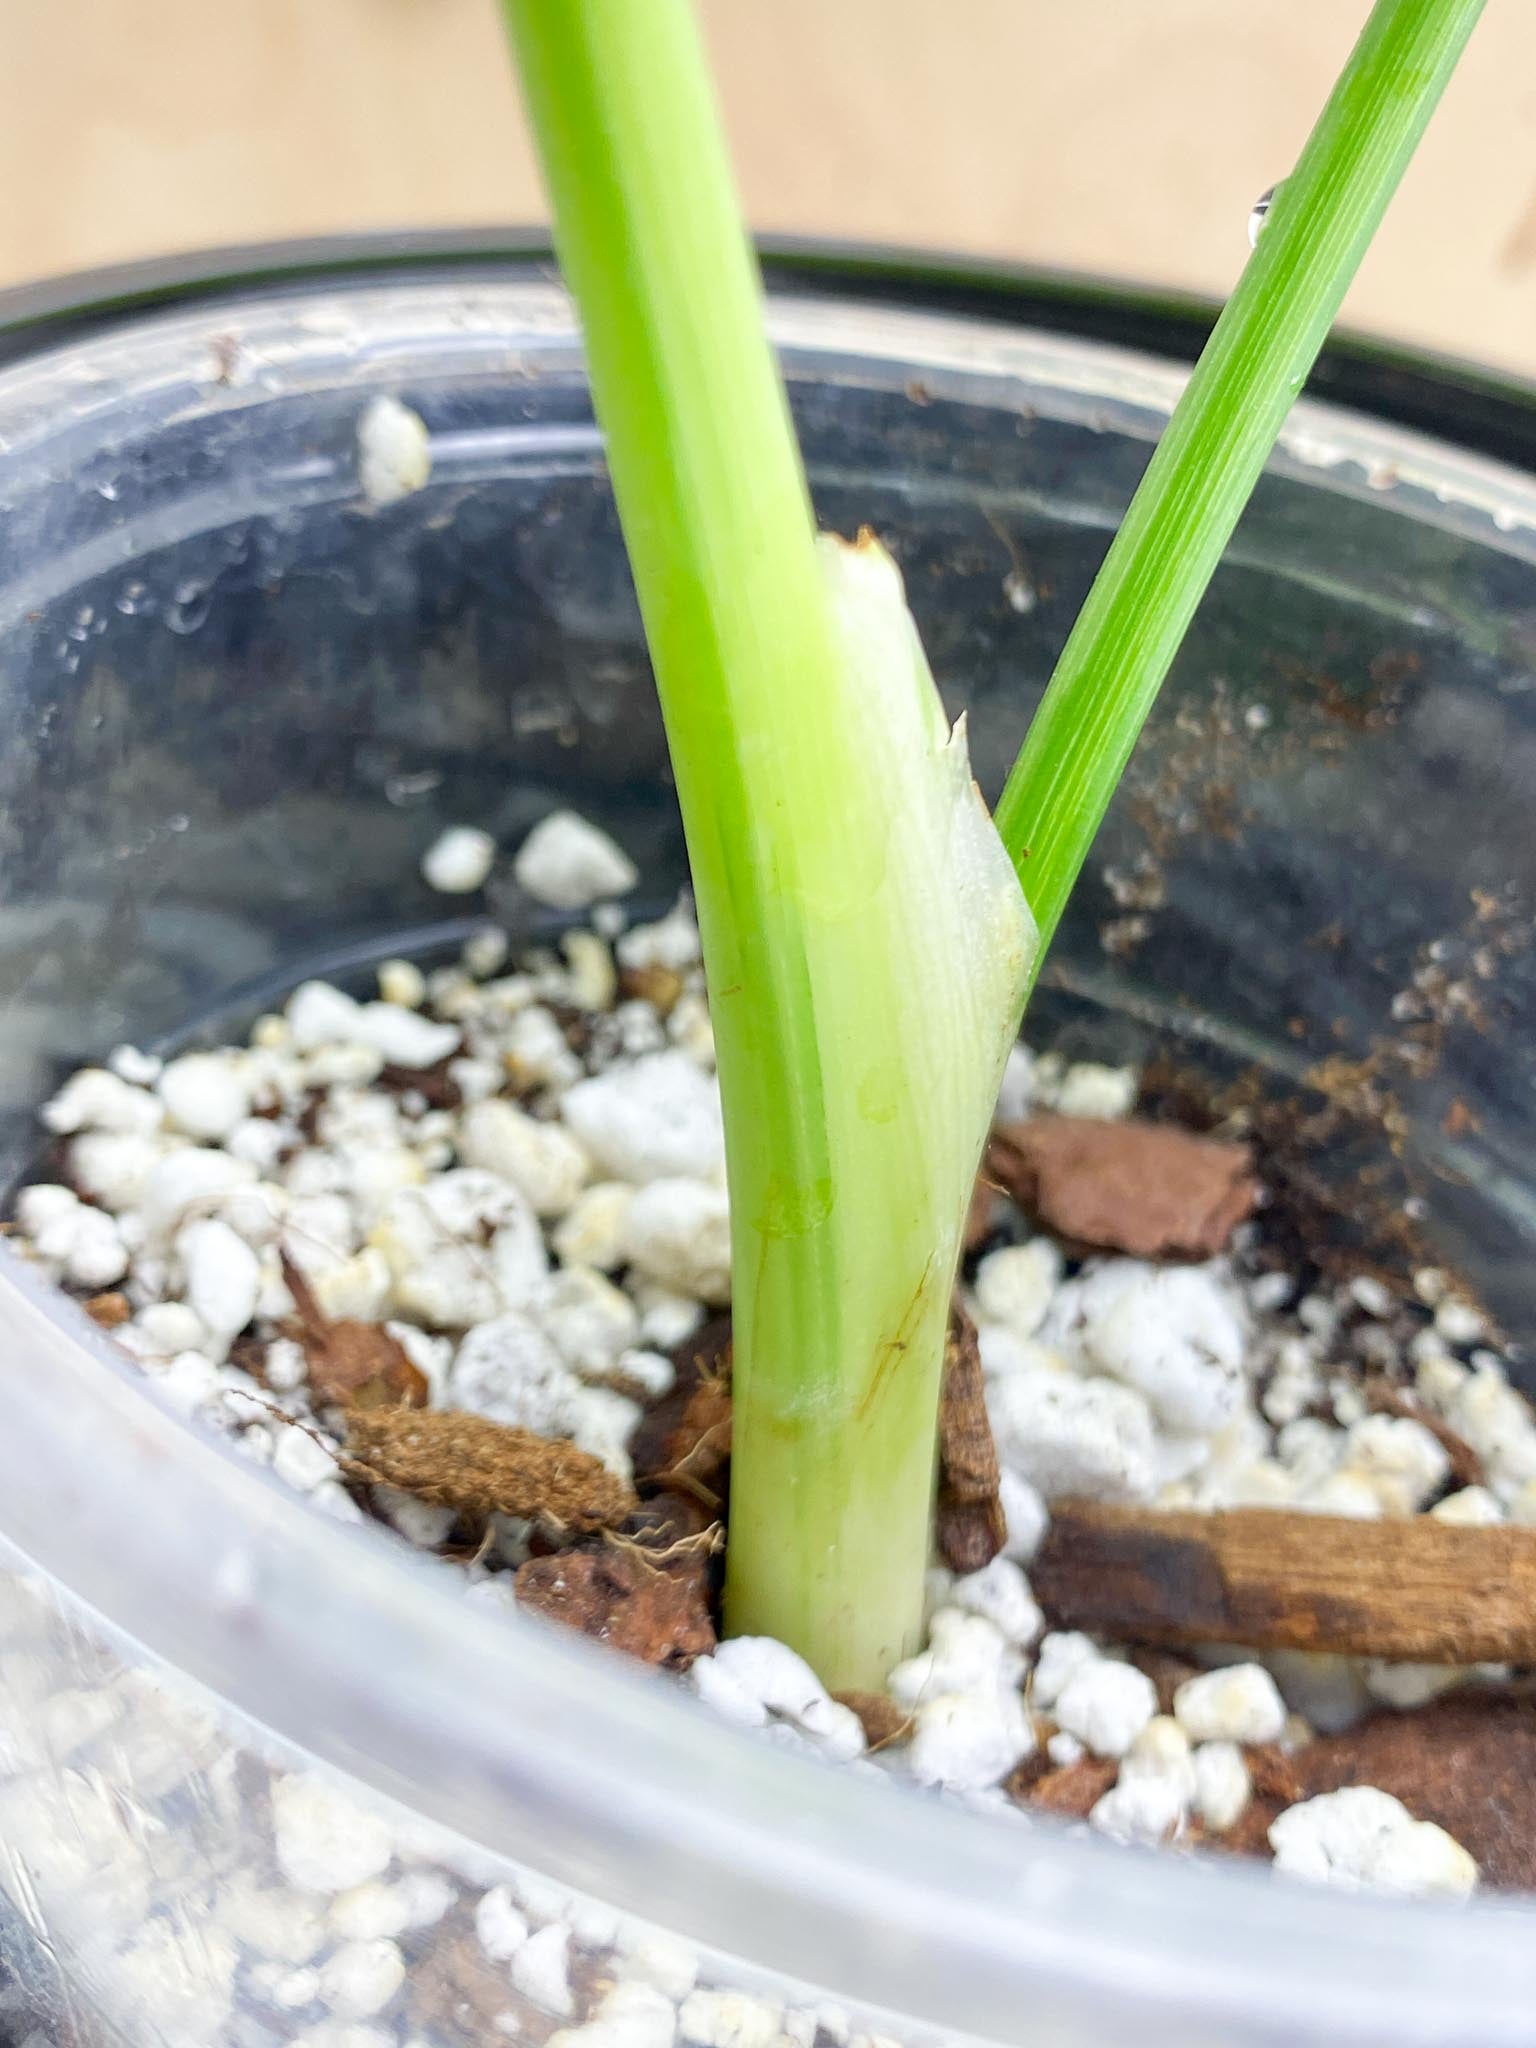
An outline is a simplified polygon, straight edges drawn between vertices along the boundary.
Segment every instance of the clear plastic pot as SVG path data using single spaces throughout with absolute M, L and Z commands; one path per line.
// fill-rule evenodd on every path
M 80 1312 L 7 1257 L 0 1274 L 0 2026 L 15 2040 L 227 2048 L 542 2041 L 556 2023 L 465 1930 L 487 1888 L 520 1880 L 532 1920 L 574 1913 L 578 2022 L 603 1977 L 652 1974 L 680 1997 L 693 1963 L 640 1945 L 632 1915 L 686 1944 L 703 1985 L 768 2003 L 685 2007 L 683 2034 L 748 2048 L 809 2035 L 824 2000 L 895 2042 L 1477 2045 L 1530 2041 L 1536 2004 L 1536 1919 L 1518 1902 L 1441 1909 L 1312 1891 L 1230 1863 L 1129 1852 L 1046 1825 L 1005 1825 L 805 1763 L 713 1722 L 675 1687 L 524 1619 L 464 1602 L 446 1567 L 322 1516 L 165 1410 Z M 508 842 L 557 798 L 615 829 L 664 900 L 685 873 L 665 755 L 568 307 L 536 269 L 333 279 L 99 323 L 86 337 L 21 351 L 0 376 L 0 1106 L 9 1171 L 34 1151 L 33 1107 L 79 1058 L 240 1017 L 290 981 L 462 936 L 418 877 L 419 856 L 445 822 L 479 822 Z M 1355 1091 L 1355 1136 L 1325 1162 L 1396 1206 L 1407 1192 L 1515 1335 L 1529 1322 L 1536 1223 L 1530 912 L 1536 893 L 1536 487 L 1522 474 L 1365 418 L 1302 405 L 1212 592 L 1079 899 L 1035 1028 L 1121 1057 L 1166 1050 L 1211 1076 L 1262 1068 L 1280 1089 Z M 824 298 L 773 308 L 824 521 L 874 524 L 897 551 L 943 687 L 971 709 L 974 759 L 992 789 L 1181 379 L 1173 366 L 1059 335 Z M 380 510 L 359 498 L 357 420 L 374 394 L 402 396 L 432 430 L 431 483 Z M 383 2003 L 346 1974 L 336 1931 L 374 1928 L 408 1966 Z M 340 1857 L 313 1834 L 312 1771 L 343 1787 Z M 395 1890 L 337 1911 L 326 1885 L 379 1875 Z

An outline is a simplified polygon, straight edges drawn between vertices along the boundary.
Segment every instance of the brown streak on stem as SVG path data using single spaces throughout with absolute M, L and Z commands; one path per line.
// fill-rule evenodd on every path
M 928 1289 L 933 1266 L 933 1256 L 930 1252 L 920 1278 L 893 1334 L 881 1341 L 877 1351 L 877 1363 L 869 1384 L 856 1409 L 856 1418 L 862 1423 L 872 1411 L 885 1385 L 909 1347 L 913 1331 L 921 1319 L 924 1298 Z

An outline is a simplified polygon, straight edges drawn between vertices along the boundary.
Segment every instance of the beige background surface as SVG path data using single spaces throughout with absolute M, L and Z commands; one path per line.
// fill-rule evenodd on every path
M 1365 0 L 703 0 L 749 209 L 757 226 L 969 250 L 1223 291 L 1241 266 L 1249 203 L 1287 168 L 1365 12 Z M 0 71 L 0 283 L 168 249 L 361 227 L 530 221 L 544 212 L 489 0 L 4 0 L 6 63 Z M 1346 316 L 1355 324 L 1536 373 L 1536 0 L 1494 0 L 1357 286 Z

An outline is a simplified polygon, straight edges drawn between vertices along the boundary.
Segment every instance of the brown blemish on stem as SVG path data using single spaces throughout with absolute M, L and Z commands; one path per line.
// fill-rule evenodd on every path
M 933 1254 L 929 1253 L 920 1278 L 893 1334 L 881 1340 L 877 1347 L 874 1372 L 855 1412 L 857 1421 L 865 1422 L 876 1405 L 887 1382 L 906 1355 L 915 1332 L 921 1322 L 934 1263 Z

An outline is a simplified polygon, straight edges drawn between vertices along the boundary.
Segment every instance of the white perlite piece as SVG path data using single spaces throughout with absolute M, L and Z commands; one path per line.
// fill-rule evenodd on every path
M 702 1989 L 691 1992 L 682 2005 L 677 2019 L 682 2040 L 696 2048 L 777 2048 L 782 2016 L 782 2005 L 744 1992 Z
M 1416 1513 L 1441 1487 L 1449 1473 L 1451 1459 L 1445 1447 L 1425 1425 L 1409 1417 L 1375 1413 L 1354 1424 L 1348 1432 L 1344 1466 L 1370 1481 L 1387 1511 L 1404 1516 Z
M 208 1214 L 236 1189 L 251 1185 L 256 1179 L 254 1168 L 222 1152 L 189 1147 L 164 1155 L 146 1176 L 137 1208 L 147 1238 L 168 1240 L 192 1214 Z
M 463 1114 L 458 1147 L 463 1164 L 492 1171 L 516 1186 L 541 1218 L 559 1217 L 571 1208 L 589 1174 L 590 1162 L 583 1146 L 561 1124 L 537 1120 L 504 1098 L 477 1102 Z
M 334 2020 L 321 2023 L 291 2038 L 286 2048 L 394 2048 L 395 2038 L 392 2032 L 364 2023 Z
M 992 1623 L 1007 1642 L 1022 1650 L 1027 1649 L 1043 1629 L 1043 1614 L 1033 1599 L 1026 1577 L 1017 1564 L 1000 1555 L 978 1571 L 955 1578 L 947 1596 L 952 1606 L 981 1616 Z
M 1459 1526 L 1478 1527 L 1494 1526 L 1506 1519 L 1504 1507 L 1489 1490 L 1481 1486 L 1472 1485 L 1461 1489 L 1437 1502 L 1428 1512 L 1432 1518 Z
M 514 1987 L 544 2011 L 555 2017 L 569 2017 L 574 2009 L 569 1973 L 570 1934 L 565 1925 L 555 1921 L 534 1933 L 511 1955 L 510 1972 Z
M 1194 1804 L 1203 1824 L 1214 1833 L 1224 1833 L 1234 1826 L 1246 1808 L 1251 1795 L 1251 1778 L 1241 1750 L 1235 1742 L 1217 1740 L 1200 1744 L 1193 1753 L 1195 1785 Z
M 620 964 L 628 968 L 663 968 L 679 974 L 701 961 L 701 940 L 690 902 L 683 897 L 665 917 L 650 924 L 637 925 L 616 939 L 615 952 Z
M 1089 1825 L 1119 1842 L 1159 1846 L 1174 1838 L 1181 1830 L 1188 1809 L 1177 1782 L 1165 1775 L 1126 1776 L 1100 1798 L 1089 1812 Z
M 584 1189 L 550 1232 L 551 1248 L 563 1263 L 582 1265 L 609 1273 L 627 1261 L 626 1238 L 628 1215 L 637 1191 L 623 1182 L 605 1181 Z
M 864 1731 L 855 1713 L 831 1699 L 805 1660 L 783 1643 L 772 1638 L 746 1636 L 723 1641 L 712 1655 L 696 1659 L 688 1675 L 696 1694 L 724 1717 L 744 1726 L 766 1726 L 773 1722 L 787 1723 L 830 1759 L 844 1762 L 864 1752 Z
M 386 1823 L 318 1777 L 295 1775 L 275 1780 L 272 1790 L 274 1841 L 278 1866 L 289 1882 L 306 1891 L 329 1893 L 345 1891 L 380 1875 L 391 1859 L 392 1843 Z
M 1065 1684 L 1056 1699 L 1054 1709 L 1058 1724 L 1081 1740 L 1098 1756 L 1123 1757 L 1157 1712 L 1157 1691 L 1151 1680 L 1134 1667 L 1099 1657 L 1082 1663 Z
M 1001 1324 L 1021 1339 L 1033 1338 L 1043 1322 L 1053 1294 L 1062 1277 L 1063 1254 L 1050 1239 L 1038 1237 L 1025 1244 L 1005 1247 L 987 1255 L 978 1266 L 975 1282 L 976 1304 L 981 1318 Z
M 344 1940 L 365 1942 L 383 1937 L 393 1938 L 409 1930 L 434 1925 L 445 1915 L 457 1896 L 454 1888 L 444 1876 L 434 1871 L 412 1872 L 395 1885 L 372 1881 L 334 1898 L 327 1918 L 332 1931 Z
M 359 418 L 357 432 L 358 477 L 363 496 L 371 506 L 380 507 L 395 503 L 426 485 L 431 473 L 430 435 L 421 415 L 392 395 L 381 394 L 368 401 Z
M 411 1009 L 419 1008 L 427 996 L 427 980 L 416 963 L 403 959 L 392 959 L 381 963 L 377 971 L 377 983 L 381 999 L 392 1004 Z
M 215 1218 L 192 1222 L 180 1232 L 175 1243 L 184 1268 L 188 1304 L 208 1331 L 222 1340 L 222 1349 L 250 1323 L 256 1312 L 261 1283 L 260 1263 L 248 1244 L 224 1221 Z
M 623 1352 L 635 1343 L 639 1327 L 639 1316 L 629 1296 L 598 1272 L 568 1265 L 550 1276 L 534 1301 L 534 1314 L 569 1366 L 586 1378 L 604 1379 L 612 1375 Z
M 156 1096 L 102 1068 L 85 1068 L 73 1075 L 55 1097 L 42 1108 L 40 1118 L 46 1128 L 57 1135 L 71 1135 L 84 1130 L 145 1135 L 160 1129 L 165 1109 Z
M 80 1202 L 71 1189 L 55 1184 L 37 1184 L 23 1190 L 17 1200 L 17 1218 L 37 1258 L 54 1277 L 91 1290 L 114 1286 L 129 1270 L 129 1254 L 114 1220 L 101 1210 Z
M 514 878 L 526 894 L 549 907 L 567 911 L 584 909 L 600 900 L 624 895 L 633 890 L 639 879 L 637 868 L 620 847 L 605 833 L 572 810 L 557 810 L 541 820 L 526 837 L 514 860 Z
M 509 1886 L 498 1886 L 485 1893 L 475 1908 L 474 1921 L 477 1938 L 481 1947 L 492 1961 L 507 1962 L 525 1945 L 530 1935 L 528 1921 L 515 1905 Z
M 979 1790 L 998 1784 L 1034 1747 L 1034 1736 L 1017 1692 L 994 1687 L 967 1693 L 948 1693 L 926 1701 L 915 1709 L 911 1736 L 904 1755 L 909 1772 L 919 1784 L 944 1787 L 957 1791 Z
M 666 1177 L 710 1181 L 724 1173 L 723 1126 L 718 1085 L 682 1051 L 671 1050 L 641 1057 L 628 1066 L 618 1066 L 569 1087 L 560 1106 L 563 1119 L 607 1174 L 639 1186 Z
M 1000 1471 L 999 1498 L 1006 1524 L 1004 1555 L 1021 1565 L 1028 1564 L 1037 1552 L 1048 1524 L 1049 1512 L 1036 1489 L 1018 1473 L 1009 1467 Z
M 667 1178 L 652 1181 L 636 1193 L 625 1215 L 622 1237 L 624 1256 L 647 1279 L 687 1296 L 696 1297 L 712 1305 L 725 1306 L 730 1300 L 730 1220 L 725 1188 L 690 1179 Z
M 393 1281 L 394 1307 L 402 1318 L 445 1329 L 463 1329 L 531 1303 L 547 1274 L 547 1257 L 538 1223 L 525 1199 L 507 1182 L 480 1169 L 462 1168 L 439 1174 L 420 1188 L 406 1188 L 392 1198 L 370 1235 L 370 1243 L 386 1257 Z
M 579 1382 L 550 1338 L 524 1314 L 514 1311 L 477 1325 L 463 1339 L 449 1371 L 446 1388 L 446 1404 L 552 1436 L 567 1434 L 573 1429 Z
M 1409 1897 L 1466 1897 L 1476 1888 L 1478 1865 L 1448 1833 L 1433 1823 L 1416 1821 L 1396 1798 L 1375 1788 L 1355 1785 L 1302 1802 L 1281 1813 L 1268 1830 L 1277 1871 L 1350 1890 L 1371 1889 Z
M 1196 1782 L 1192 1749 L 1188 1736 L 1171 1715 L 1157 1714 L 1145 1724 L 1126 1752 L 1121 1764 L 1120 1779 L 1122 1783 L 1139 1778 L 1167 1779 L 1176 1788 L 1185 1807 L 1195 1798 Z
M 1180 1725 L 1194 1742 L 1222 1741 L 1262 1743 L 1278 1740 L 1285 1723 L 1286 1707 L 1270 1673 L 1258 1664 L 1247 1663 L 1218 1668 L 1185 1681 L 1174 1694 L 1174 1713 Z
M 1361 1665 L 1362 1682 L 1372 1697 L 1399 1711 L 1408 1711 L 1423 1705 L 1466 1682 L 1471 1674 L 1466 1668 L 1415 1662 L 1394 1662 L 1378 1659 L 1364 1659 Z
M 887 1681 L 887 1690 L 900 1705 L 911 1707 L 945 1694 L 983 1694 L 1016 1686 L 1022 1678 L 1026 1661 L 1020 1650 L 1009 1644 L 992 1620 L 943 1605 L 931 1616 L 928 1648 L 894 1667 Z
M 157 1080 L 156 1087 L 170 1124 L 197 1142 L 223 1142 L 250 1113 L 251 1087 L 246 1066 L 239 1053 L 227 1052 L 187 1054 L 165 1065 Z
M 379 1938 L 344 1943 L 319 1968 L 320 1999 L 339 2017 L 360 2019 L 371 2017 L 389 2003 L 404 1981 L 405 1967 L 401 1950 L 392 1939 Z
M 1140 1086 L 1135 1068 L 1116 1068 L 1090 1062 L 1080 1062 L 1070 1066 L 1056 1088 L 1052 1105 L 1059 1115 L 1114 1120 L 1129 1116 Z
M 1081 1284 L 1081 1343 L 1086 1354 L 1098 1368 L 1144 1395 L 1158 1419 L 1173 1430 L 1211 1435 L 1232 1420 L 1243 1398 L 1244 1335 L 1234 1295 L 1221 1287 L 1208 1269 L 1197 1267 L 1154 1267 L 1130 1260 L 1111 1260 Z
M 461 825 L 445 829 L 422 856 L 421 874 L 431 888 L 444 894 L 466 894 L 478 890 L 488 878 L 495 860 L 496 842 L 492 836 L 479 828 Z
M 1099 1659 L 1101 1653 L 1088 1635 L 1075 1631 L 1059 1631 L 1046 1634 L 1040 1643 L 1030 1683 L 1032 1704 L 1043 1711 L 1052 1710 L 1069 1681 L 1082 1667 Z
M 418 1011 L 383 1001 L 361 1004 L 329 983 L 311 981 L 301 984 L 290 999 L 285 1014 L 295 1051 L 312 1054 L 323 1048 L 360 1048 L 377 1056 L 370 1070 L 365 1069 L 361 1078 L 371 1080 L 383 1060 L 408 1068 L 432 1067 L 456 1050 L 462 1037 L 456 1025 L 433 1021 Z
M 1156 1485 L 1151 1415 L 1145 1400 L 1132 1389 L 1101 1380 L 1082 1380 L 1062 1372 L 1031 1368 L 987 1381 L 987 1405 L 1001 1462 L 1028 1482 L 1047 1501 L 1071 1495 L 1113 1502 L 1150 1500 Z
M 672 2048 L 676 2032 L 677 2016 L 673 2003 L 654 1987 L 635 1980 L 621 1981 L 609 1987 L 595 2003 L 590 2017 L 581 2025 L 556 2031 L 550 2038 L 547 2048 Z
M 109 1070 L 124 1081 L 145 1088 L 153 1087 L 163 1068 L 164 1060 L 127 1043 L 115 1047 L 108 1057 L 107 1065 Z
M 699 1966 L 697 1952 L 676 1937 L 638 1927 L 626 1928 L 620 1925 L 618 1966 L 624 1976 L 654 1986 L 675 2005 L 680 2004 L 694 1988 Z

